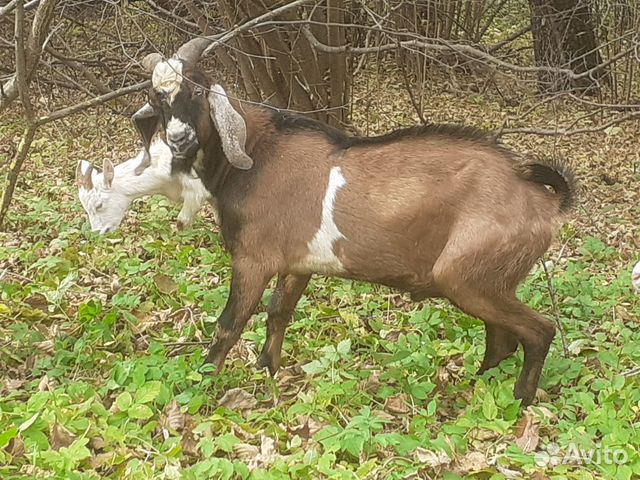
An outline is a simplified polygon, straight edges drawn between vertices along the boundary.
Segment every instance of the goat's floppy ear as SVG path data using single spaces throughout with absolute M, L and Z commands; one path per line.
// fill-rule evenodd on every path
M 220 137 L 224 153 L 230 163 L 236 168 L 245 170 L 250 169 L 253 165 L 253 161 L 249 155 L 245 152 L 245 146 L 247 133 L 244 119 L 233 107 L 229 101 L 225 91 L 221 86 L 216 84 L 211 89 L 208 98 L 211 116 Z
M 151 165 L 151 157 L 149 151 L 152 137 L 157 131 L 159 124 L 159 116 L 151 104 L 147 103 L 131 117 L 143 142 L 144 151 L 143 158 L 141 162 L 134 171 L 135 175 L 140 175 L 147 167 Z
M 113 164 L 110 160 L 105 158 L 103 162 L 103 183 L 105 188 L 109 189 L 111 188 L 114 176 L 114 168 Z
M 93 165 L 88 162 L 82 160 L 78 162 L 76 170 L 76 185 L 80 188 L 84 188 L 90 191 L 93 187 L 92 176 Z

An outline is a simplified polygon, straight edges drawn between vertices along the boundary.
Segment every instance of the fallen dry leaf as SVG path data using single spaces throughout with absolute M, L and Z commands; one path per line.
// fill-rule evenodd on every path
M 198 442 L 193 432 L 193 428 L 195 428 L 195 422 L 190 418 L 188 418 L 185 425 L 181 440 L 181 444 L 183 453 L 188 456 L 193 457 L 197 457 L 197 446 Z
M 258 447 L 245 443 L 239 443 L 232 446 L 235 454 L 242 462 L 246 464 L 257 456 L 259 455 L 260 451 Z
M 246 443 L 240 443 L 233 446 L 233 450 L 236 456 L 247 465 L 250 470 L 267 467 L 280 457 L 276 450 L 276 445 L 273 439 L 264 435 L 261 435 L 261 444 L 260 448 Z
M 186 416 L 182 413 L 180 408 L 174 399 L 166 408 L 166 412 L 167 426 L 172 429 L 176 431 L 180 431 L 185 428 L 185 424 Z
M 112 464 L 116 460 L 117 454 L 115 451 L 109 451 L 111 452 L 100 453 L 91 457 L 89 461 L 91 467 L 95 470 Z
M 470 452 L 457 460 L 454 472 L 460 475 L 465 475 L 481 471 L 489 467 L 489 462 L 485 454 L 477 451 Z
M 293 435 L 297 435 L 303 439 L 307 440 L 311 438 L 326 425 L 309 417 L 303 419 L 298 416 L 299 425 L 294 427 L 288 428 L 289 433 Z
M 389 397 L 385 403 L 384 409 L 389 412 L 395 414 L 405 414 L 409 412 L 410 408 L 408 404 L 408 396 L 404 393 L 400 393 L 400 394 Z
M 25 452 L 25 448 L 24 443 L 20 435 L 12 438 L 9 443 L 7 448 L 7 452 L 13 457 L 22 457 Z
M 95 451 L 101 450 L 105 447 L 106 443 L 102 437 L 92 437 L 89 442 L 89 446 Z
M 190 416 L 181 412 L 180 408 L 174 399 L 171 403 L 166 406 L 164 411 L 160 415 L 158 426 L 157 430 L 161 433 L 165 440 L 169 438 L 172 433 L 179 433 L 183 432 L 188 422 L 190 422 Z
M 43 391 L 49 390 L 49 378 L 47 374 L 45 374 L 40 381 L 38 385 L 38 391 L 41 392 L 45 392 Z
M 175 292 L 178 287 L 176 283 L 170 276 L 160 273 L 159 273 L 154 276 L 154 281 L 159 292 L 165 294 L 171 294 Z
M 34 294 L 30 295 L 23 300 L 23 302 L 31 307 L 31 308 L 39 310 L 45 313 L 48 313 L 48 308 L 49 302 L 43 294 L 39 293 Z
M 522 417 L 517 426 L 515 444 L 525 453 L 534 452 L 538 445 L 540 439 L 539 434 L 540 421 L 531 411 L 527 410 Z
M 380 380 L 380 372 L 374 371 L 371 376 L 361 382 L 360 387 L 366 392 L 370 393 L 374 393 L 378 391 L 384 384 Z
M 516 470 L 513 470 L 503 466 L 496 462 L 495 467 L 498 471 L 500 473 L 510 480 L 513 479 L 519 479 L 523 478 L 523 477 L 522 473 Z
M 433 468 L 449 465 L 451 463 L 451 459 L 446 452 L 442 451 L 436 451 L 436 452 L 422 448 L 423 447 L 419 447 L 415 449 L 414 454 L 417 461 L 426 465 Z
M 43 352 L 49 354 L 53 354 L 55 349 L 55 345 L 53 340 L 46 340 L 44 341 L 36 342 L 35 341 L 34 346 Z
M 4 390 L 8 393 L 19 389 L 24 385 L 25 381 L 20 379 L 8 379 L 7 381 L 6 379 Z
M 56 451 L 63 447 L 67 447 L 72 444 L 76 437 L 76 436 L 63 426 L 56 422 L 50 429 L 50 433 L 49 440 L 52 448 Z
M 257 400 L 253 395 L 240 388 L 234 388 L 227 391 L 219 401 L 219 405 L 234 410 L 249 410 L 257 405 Z
M 536 472 L 531 476 L 531 480 L 550 480 L 550 478 L 543 473 L 541 472 Z

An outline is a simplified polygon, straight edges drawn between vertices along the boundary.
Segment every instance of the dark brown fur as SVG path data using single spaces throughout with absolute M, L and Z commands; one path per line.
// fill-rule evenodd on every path
M 223 236 L 234 258 L 230 298 L 220 318 L 217 336 L 207 359 L 221 368 L 227 355 L 259 301 L 268 282 L 276 273 L 280 278 L 269 309 L 267 339 L 258 363 L 274 372 L 279 368 L 284 330 L 312 273 L 333 274 L 304 264 L 311 241 L 321 225 L 323 202 L 331 169 L 339 166 L 347 184 L 337 193 L 333 219 L 344 238 L 333 242 L 333 251 L 344 267 L 338 276 L 383 284 L 412 293 L 412 298 L 445 297 L 466 312 L 486 322 L 487 346 L 480 372 L 495 366 L 522 344 L 525 351 L 524 367 L 514 393 L 526 403 L 532 402 L 554 331 L 553 324 L 515 298 L 516 289 L 539 257 L 548 249 L 563 212 L 567 211 L 575 193 L 572 173 L 558 162 L 523 161 L 476 128 L 435 125 L 405 129 L 374 138 L 351 137 L 338 130 L 300 116 L 233 101 L 247 124 L 247 152 L 255 163 L 249 171 L 230 168 L 220 146 L 220 138 L 211 126 L 208 106 L 185 93 L 184 99 L 190 98 L 198 140 L 205 153 L 203 164 L 183 163 L 178 168 L 194 168 L 218 200 Z

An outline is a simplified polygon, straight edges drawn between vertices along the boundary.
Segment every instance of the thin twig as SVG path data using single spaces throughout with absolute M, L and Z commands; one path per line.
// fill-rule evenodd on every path
M 118 89 L 107 94 L 101 95 L 69 107 L 58 110 L 46 116 L 38 118 L 37 125 L 40 126 L 55 120 L 60 119 L 91 107 L 94 107 L 106 102 L 128 94 L 143 90 L 149 87 L 151 83 L 150 79 L 146 81 Z
M 210 339 L 209 341 L 191 341 L 165 342 L 161 344 L 166 347 L 177 348 L 187 346 L 207 346 L 211 344 L 211 343 Z
M 564 328 L 561 322 L 560 312 L 558 307 L 556 293 L 553 285 L 552 276 L 546 265 L 544 259 L 540 259 L 546 276 L 547 286 L 550 296 L 555 319 L 558 329 L 560 333 L 561 341 L 563 349 L 565 356 L 569 356 L 569 355 Z
M 544 136 L 571 136 L 580 134 L 600 132 L 608 128 L 640 117 L 640 111 L 635 111 L 621 117 L 618 117 L 608 122 L 598 126 L 573 129 L 564 129 L 560 128 L 552 129 L 543 129 L 534 127 L 512 128 L 508 128 L 500 130 L 495 134 L 499 137 L 504 135 L 517 134 L 530 134 Z

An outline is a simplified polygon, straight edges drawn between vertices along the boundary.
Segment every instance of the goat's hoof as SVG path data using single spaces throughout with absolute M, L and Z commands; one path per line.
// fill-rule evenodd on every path
M 181 220 L 177 220 L 176 227 L 178 231 L 182 231 L 186 229 L 187 226 L 185 222 Z
M 525 385 L 522 385 L 518 383 L 515 387 L 514 394 L 515 399 L 521 399 L 521 407 L 526 407 L 532 404 L 535 398 L 535 390 L 531 391 L 532 390 Z
M 257 368 L 262 369 L 266 367 L 271 375 L 271 376 L 275 376 L 279 367 L 279 366 L 270 353 L 263 351 L 260 355 L 256 361 Z
M 222 371 L 224 364 L 226 356 L 219 358 L 221 356 L 215 352 L 210 351 L 205 359 L 204 364 L 210 364 L 216 367 L 212 374 L 217 375 Z

